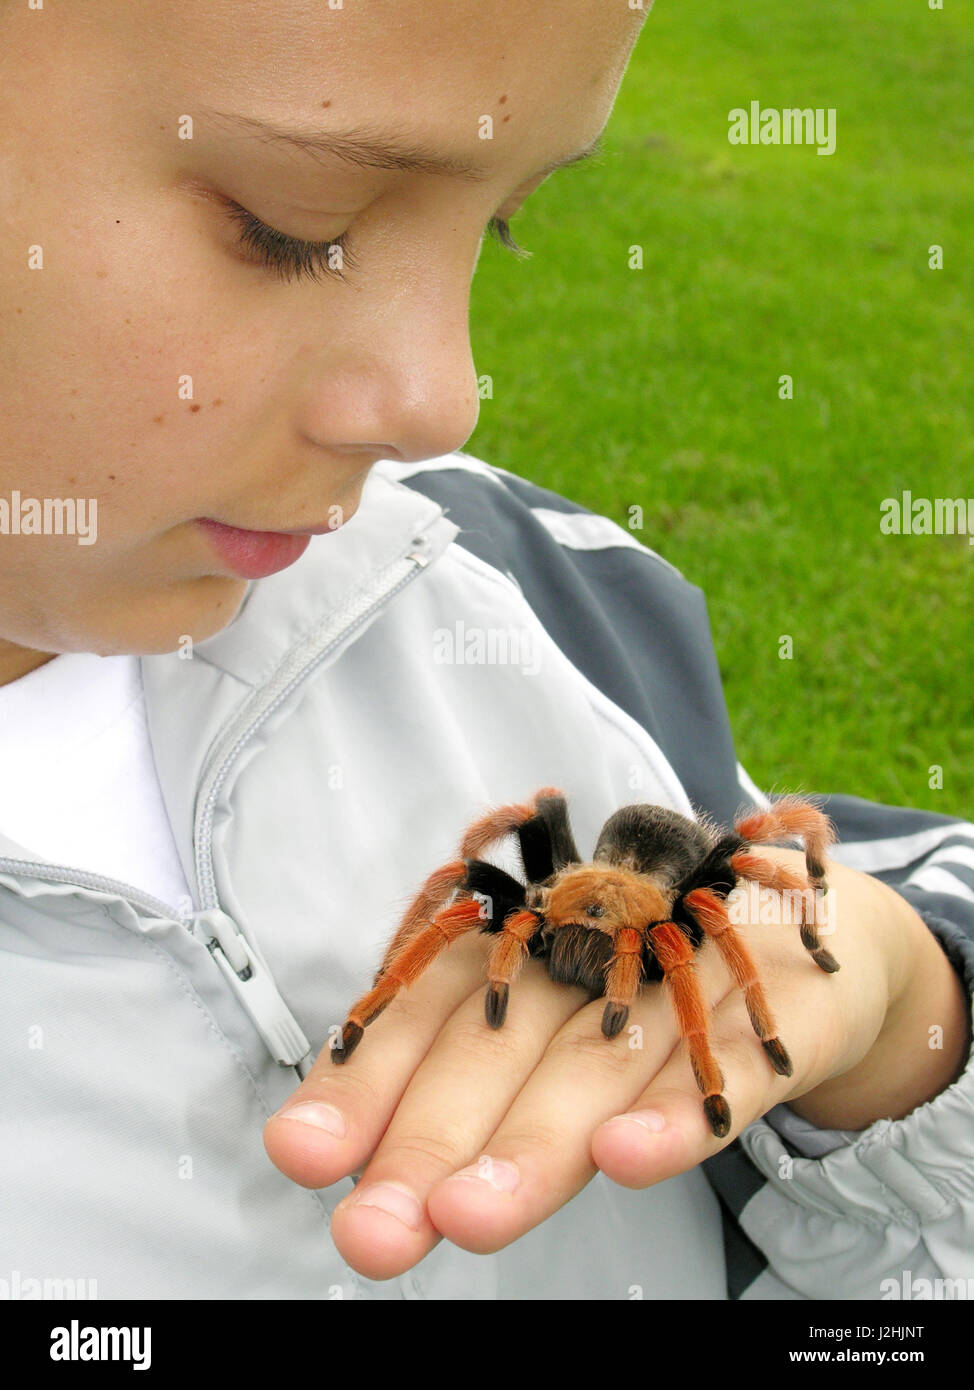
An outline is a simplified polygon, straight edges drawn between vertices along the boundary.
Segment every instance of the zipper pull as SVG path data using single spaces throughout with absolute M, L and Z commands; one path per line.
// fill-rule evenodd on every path
M 430 554 L 431 544 L 428 536 L 420 535 L 412 538 L 411 547 L 405 557 L 417 563 L 424 569 L 430 562 Z
M 221 909 L 213 908 L 200 913 L 196 920 L 204 941 L 276 1061 L 283 1065 L 294 1066 L 311 1051 L 311 1045 L 279 992 L 269 971 L 264 967 L 234 923 Z

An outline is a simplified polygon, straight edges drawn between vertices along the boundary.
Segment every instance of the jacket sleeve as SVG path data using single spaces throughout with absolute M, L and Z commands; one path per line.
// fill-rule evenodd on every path
M 751 1259 L 734 1295 L 746 1298 L 777 1297 L 894 1299 L 968 1296 L 974 1284 L 974 1062 L 969 1055 L 961 1076 L 941 1093 L 900 1120 L 879 1120 L 862 1132 L 823 1131 L 781 1106 L 750 1126 L 733 1145 L 704 1164 L 706 1174 L 752 1247 Z M 911 903 L 938 939 L 970 995 L 974 992 L 974 825 L 936 814 L 883 806 L 848 796 L 833 796 L 823 801 L 841 836 L 833 857 L 885 881 Z
M 668 758 L 695 805 L 726 825 L 742 805 L 768 804 L 737 761 L 703 594 L 667 562 L 614 522 L 476 458 L 459 454 L 398 470 L 404 482 L 438 501 L 461 528 L 456 540 L 515 581 L 547 630 L 577 668 L 648 731 Z M 878 1298 L 898 1296 L 886 1281 L 974 1277 L 974 1079 L 970 1061 L 957 1082 L 901 1121 L 879 1121 L 861 1134 L 820 1131 L 780 1105 L 702 1167 L 721 1202 L 730 1298 Z M 881 806 L 849 796 L 833 796 L 824 803 L 842 839 L 835 857 L 887 881 L 913 903 L 971 992 L 974 982 L 974 825 L 939 815 Z

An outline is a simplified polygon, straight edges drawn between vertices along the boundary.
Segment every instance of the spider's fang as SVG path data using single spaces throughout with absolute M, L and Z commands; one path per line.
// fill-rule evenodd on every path
M 731 1116 L 729 1106 L 722 1095 L 717 1094 L 706 1097 L 703 1104 L 705 1114 L 713 1134 L 718 1138 L 723 1138 L 729 1133 L 731 1125 Z
M 791 1076 L 793 1072 L 791 1060 L 786 1050 L 778 1038 L 762 1040 L 762 1045 L 776 1073 L 785 1076 Z
M 506 983 L 490 984 L 487 992 L 485 1002 L 485 1017 L 489 1026 L 496 1029 L 502 1026 L 506 1018 L 509 995 L 509 985 Z
M 625 1025 L 629 1015 L 629 1006 L 609 1000 L 605 1007 L 602 1020 L 602 1032 L 607 1039 L 611 1039 L 617 1036 Z
M 354 1050 L 363 1036 L 364 1030 L 361 1026 L 350 1021 L 344 1026 L 340 1045 L 332 1049 L 331 1056 L 332 1063 L 341 1064 L 345 1062 Z

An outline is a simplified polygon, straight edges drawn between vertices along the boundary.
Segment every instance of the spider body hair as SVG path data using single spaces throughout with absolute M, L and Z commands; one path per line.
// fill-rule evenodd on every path
M 344 1063 L 361 1039 L 364 1028 L 454 940 L 474 928 L 494 938 L 488 957 L 487 1024 L 498 1029 L 505 1021 L 512 986 L 526 958 L 540 958 L 553 982 L 582 986 L 594 997 L 606 997 L 601 1029 L 607 1040 L 616 1037 L 627 1023 L 632 1001 L 644 985 L 665 981 L 713 1135 L 724 1138 L 732 1124 L 722 1074 L 710 1051 L 706 1010 L 692 960 L 705 939 L 713 938 L 744 996 L 749 1018 L 775 1072 L 791 1076 L 791 1061 L 777 1034 L 754 963 L 726 913 L 725 899 L 741 880 L 802 893 L 801 941 L 818 967 L 831 974 L 840 966 L 818 940 L 814 920 L 808 921 L 806 890 L 825 890 L 825 848 L 835 840 L 831 824 L 814 804 L 797 796 L 781 798 L 765 811 L 748 811 L 726 832 L 705 816 L 694 820 L 662 806 L 643 804 L 621 807 L 602 825 L 591 861 L 584 861 L 577 850 L 563 793 L 547 787 L 528 802 L 493 810 L 472 825 L 461 842 L 461 857 L 431 874 L 407 912 L 369 992 L 352 1008 L 331 1060 Z M 751 853 L 753 846 L 797 835 L 805 841 L 805 876 Z M 525 882 L 480 856 L 509 833 L 517 836 Z

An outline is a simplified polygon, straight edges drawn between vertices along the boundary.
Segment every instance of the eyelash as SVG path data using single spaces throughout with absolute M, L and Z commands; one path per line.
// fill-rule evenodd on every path
M 311 242 L 293 238 L 270 227 L 237 203 L 227 206 L 227 214 L 240 228 L 240 244 L 253 255 L 258 263 L 275 272 L 283 281 L 288 282 L 306 276 L 319 284 L 325 276 L 344 281 L 346 268 L 354 269 L 356 263 L 350 252 L 346 233 L 329 242 Z M 487 232 L 513 254 L 522 258 L 531 254 L 518 245 L 511 234 L 506 220 L 494 216 L 488 224 Z M 340 249 L 340 267 L 329 265 L 329 257 L 336 247 Z
M 532 254 L 520 246 L 514 239 L 510 231 L 508 222 L 504 219 L 493 217 L 488 224 L 488 231 L 497 241 L 518 258 L 527 258 Z

